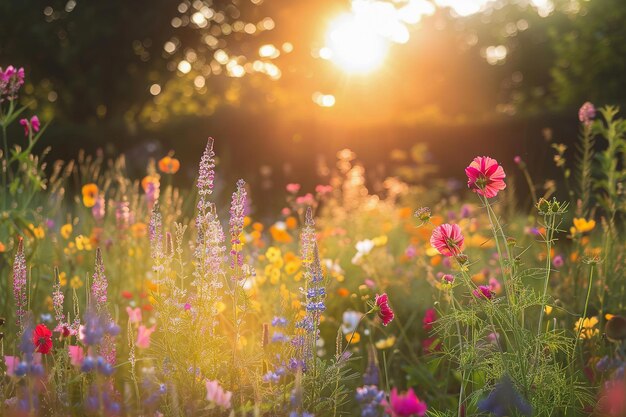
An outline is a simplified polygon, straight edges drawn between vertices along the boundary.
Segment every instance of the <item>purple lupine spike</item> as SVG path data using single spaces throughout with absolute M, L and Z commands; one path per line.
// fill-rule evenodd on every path
M 27 300 L 27 296 L 26 292 L 27 286 L 27 271 L 26 262 L 24 254 L 23 240 L 20 236 L 17 250 L 14 261 L 13 268 L 13 291 L 16 308 L 16 323 L 22 332 L 24 328 L 24 319 L 26 314 Z
M 96 251 L 95 264 L 95 268 L 92 280 L 91 289 L 92 300 L 95 304 L 97 311 L 100 311 L 104 308 L 107 301 L 107 295 L 108 281 L 105 275 L 104 266 L 102 256 L 101 249 L 97 247 Z
M 214 174 L 215 162 L 214 158 L 215 154 L 213 148 L 214 142 L 213 138 L 209 137 L 207 144 L 199 165 L 199 176 L 197 182 L 197 186 L 199 193 L 202 197 L 211 194 L 214 186 L 215 172 Z
M 244 180 L 240 179 L 237 183 L 237 190 L 233 193 L 230 211 L 230 219 L 231 251 L 232 259 L 231 264 L 231 268 L 235 269 L 235 264 L 239 267 L 243 267 L 243 260 L 239 245 L 241 244 L 240 237 L 243 230 L 243 226 L 244 222 L 246 205 L 247 193 L 245 187 L 246 184 Z

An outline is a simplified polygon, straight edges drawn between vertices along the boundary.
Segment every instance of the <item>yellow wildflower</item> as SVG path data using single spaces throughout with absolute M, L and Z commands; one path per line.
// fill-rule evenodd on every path
M 84 235 L 80 235 L 75 238 L 75 244 L 77 249 L 83 251 L 88 251 L 92 250 L 92 245 L 90 239 L 84 236 Z
M 61 236 L 65 239 L 69 239 L 73 231 L 73 227 L 72 224 L 68 223 L 61 226 L 60 231 Z
M 580 332 L 580 339 L 589 339 L 599 334 L 599 329 L 595 328 L 595 327 L 599 322 L 596 316 L 589 318 L 579 318 L 574 327 L 574 332 Z
M 546 305 L 544 310 L 546 315 L 550 315 L 553 310 L 553 307 L 548 305 Z
M 29 228 L 33 235 L 36 239 L 43 239 L 45 236 L 45 232 L 43 228 L 44 227 L 39 226 L 35 227 L 32 223 L 31 225 L 30 223 Z
M 376 247 L 378 247 L 386 245 L 388 241 L 388 237 L 385 235 L 380 235 L 382 236 L 374 237 L 372 240 L 372 241 Z
M 571 231 L 574 235 L 576 232 L 581 233 L 589 232 L 595 228 L 596 223 L 594 219 L 587 220 L 583 218 L 574 218 L 573 222 L 574 226 Z
M 65 287 L 67 284 L 67 274 L 64 272 L 60 272 L 58 277 L 59 279 L 60 286 Z
M 300 267 L 301 261 L 297 260 L 295 260 L 288 262 L 285 266 L 285 272 L 289 275 L 291 275 L 298 271 Z
M 385 339 L 378 340 L 375 344 L 375 347 L 380 350 L 385 349 L 392 347 L 395 343 L 396 341 L 396 337 L 392 335 Z
M 269 247 L 265 254 L 266 257 L 269 262 L 274 263 L 279 262 L 277 261 L 282 260 L 282 255 L 280 249 L 276 247 L 272 246 L 270 247 Z
M 355 332 L 351 334 L 348 334 L 345 336 L 347 341 L 351 344 L 355 344 L 359 342 L 361 338 L 360 334 L 357 332 Z
M 82 280 L 79 276 L 75 275 L 70 281 L 70 287 L 73 289 L 77 289 L 81 288 L 84 284 Z

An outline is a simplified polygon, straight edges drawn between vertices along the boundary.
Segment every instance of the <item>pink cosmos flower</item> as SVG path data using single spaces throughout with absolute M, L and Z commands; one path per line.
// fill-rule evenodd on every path
M 300 190 L 301 186 L 300 184 L 294 183 L 289 183 L 288 185 L 287 183 L 286 189 L 289 193 L 296 194 Z
M 84 351 L 82 347 L 74 345 L 69 345 L 68 348 L 70 360 L 71 365 L 77 367 L 82 365 L 84 358 Z
M 140 323 L 142 320 L 142 315 L 141 308 L 137 307 L 137 308 L 126 307 L 126 311 L 127 311 L 129 317 L 129 321 L 132 323 Z
M 213 381 L 207 379 L 205 383 L 206 383 L 207 396 L 206 397 L 207 401 L 209 401 L 223 408 L 227 409 L 231 407 L 231 402 L 232 392 L 226 391 L 222 388 L 217 380 L 211 380 Z
M 376 295 L 375 304 L 378 310 L 378 315 L 382 321 L 383 325 L 386 326 L 393 320 L 394 314 L 388 303 L 388 297 L 386 293 L 381 294 L 383 295 Z
M 504 181 L 506 175 L 503 169 L 496 160 L 489 157 L 476 157 L 472 162 L 465 170 L 468 180 L 468 186 L 472 191 L 488 198 L 493 198 L 501 191 L 507 187 Z
M 156 330 L 156 324 L 149 328 L 144 325 L 140 325 L 138 329 L 138 334 L 137 339 L 135 344 L 138 348 L 145 349 L 150 346 L 150 337 L 152 333 Z
M 464 236 L 461 234 L 461 230 L 459 226 L 455 224 L 442 224 L 433 231 L 430 241 L 433 248 L 437 249 L 438 252 L 445 256 L 458 256 L 461 252 L 464 240 Z
M 491 300 L 494 296 L 494 294 L 489 286 L 483 285 L 480 286 L 471 292 L 476 298 L 481 299 Z
M 391 390 L 389 402 L 385 402 L 386 410 L 392 417 L 404 417 L 417 416 L 422 417 L 426 414 L 427 406 L 425 402 L 419 400 L 412 388 L 411 388 L 404 394 L 398 394 L 397 389 L 394 388 Z

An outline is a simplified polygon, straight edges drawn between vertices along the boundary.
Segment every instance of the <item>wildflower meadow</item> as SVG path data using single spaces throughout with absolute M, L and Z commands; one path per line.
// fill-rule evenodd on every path
M 16 101 L 26 74 L 9 65 L 0 71 L 0 123 L 3 129 L 2 214 L 0 245 L 2 256 L 2 374 L 0 394 L 3 415 L 306 416 L 544 416 L 626 416 L 624 396 L 626 335 L 623 218 L 626 207 L 622 188 L 626 125 L 617 108 L 584 104 L 579 111 L 580 137 L 573 157 L 561 164 L 569 192 L 562 196 L 553 188 L 537 189 L 524 160 L 498 161 L 488 156 L 468 157 L 465 188 L 443 195 L 418 189 L 398 177 L 388 177 L 382 193 L 371 193 L 366 185 L 364 169 L 353 152 L 344 149 L 314 192 L 305 192 L 298 183 L 284 184 L 284 207 L 269 224 L 256 220 L 251 209 L 254 193 L 244 180 L 219 186 L 233 195 L 224 208 L 215 202 L 219 141 L 209 138 L 199 158 L 194 188 L 180 189 L 170 183 L 182 166 L 172 153 L 148 165 L 142 179 L 126 175 L 126 161 L 80 155 L 77 160 L 55 162 L 47 168 L 46 155 L 33 154 L 33 147 L 45 138 L 46 125 Z M 23 129 L 19 145 L 8 146 L 7 128 L 19 124 Z M 517 200 L 513 179 L 526 197 Z
M 156 0 L 3 0 L 0 9 L 0 417 L 626 417 L 626 38 L 626 3 L 622 0 Z

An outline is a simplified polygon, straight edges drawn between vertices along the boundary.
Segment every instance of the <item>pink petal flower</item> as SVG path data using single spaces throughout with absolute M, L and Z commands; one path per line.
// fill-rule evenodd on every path
M 129 317 L 129 321 L 132 323 L 140 323 L 142 320 L 142 315 L 141 308 L 137 307 L 137 308 L 126 307 L 126 311 L 127 311 Z
M 425 402 L 419 400 L 412 388 L 411 388 L 404 394 L 398 394 L 397 389 L 393 388 L 390 394 L 390 398 L 389 403 L 385 404 L 387 407 L 387 413 L 390 413 L 392 417 L 402 417 L 417 416 L 422 417 L 426 414 L 427 406 Z
M 301 186 L 300 184 L 294 183 L 289 183 L 288 185 L 287 183 L 286 189 L 289 193 L 296 194 L 300 190 Z
M 18 122 L 23 126 L 24 130 L 24 135 L 27 136 L 29 135 L 30 126 L 29 125 L 28 119 L 24 118 L 23 118 Z
M 71 366 L 81 366 L 83 362 L 84 358 L 84 351 L 82 347 L 74 345 L 69 345 L 68 348 Z
M 383 325 L 386 326 L 393 320 L 394 314 L 388 303 L 388 297 L 386 293 L 381 294 L 383 295 L 376 295 L 375 304 L 378 309 L 378 315 L 382 321 Z
M 491 300 L 494 296 L 494 294 L 489 286 L 482 285 L 472 291 L 472 293 L 476 298 L 486 300 Z
M 149 328 L 144 325 L 140 325 L 138 329 L 138 334 L 136 342 L 136 346 L 139 348 L 145 349 L 150 346 L 150 337 L 152 333 L 156 330 L 156 324 Z
M 433 231 L 430 242 L 433 248 L 437 249 L 438 252 L 445 256 L 458 256 L 461 252 L 464 241 L 464 237 L 461 233 L 461 230 L 459 226 L 455 224 L 442 224 Z
M 468 187 L 474 192 L 485 197 L 490 198 L 495 197 L 498 193 L 506 188 L 504 180 L 506 175 L 503 169 L 496 160 L 489 157 L 476 157 L 472 162 L 465 170 L 468 180 Z
M 4 360 L 6 367 L 6 374 L 9 376 L 15 376 L 15 370 L 20 361 L 19 357 L 15 356 L 6 356 L 5 355 Z
M 38 132 L 40 129 L 40 122 L 37 116 L 35 115 L 33 116 L 32 116 L 30 120 L 30 124 L 34 132 Z

